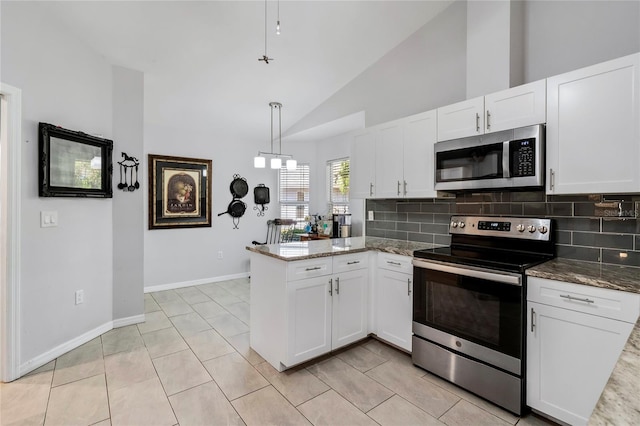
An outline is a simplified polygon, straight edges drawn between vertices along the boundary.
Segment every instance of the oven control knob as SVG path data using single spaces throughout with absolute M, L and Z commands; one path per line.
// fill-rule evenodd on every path
M 458 226 L 458 222 L 452 221 L 451 223 L 451 227 L 453 228 L 457 228 Z
M 518 232 L 524 232 L 525 228 L 526 227 L 522 224 L 518 224 L 516 228 Z
M 458 228 L 463 228 L 465 227 L 465 223 L 463 222 L 459 222 L 458 226 L 460 227 Z
M 533 225 L 529 225 L 527 228 L 527 230 L 531 233 L 537 232 L 536 231 L 536 227 Z
M 545 226 L 541 225 L 538 229 L 540 233 L 544 234 L 548 232 L 548 228 Z

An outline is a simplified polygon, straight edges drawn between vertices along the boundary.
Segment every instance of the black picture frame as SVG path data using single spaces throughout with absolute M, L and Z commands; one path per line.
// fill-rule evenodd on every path
M 112 179 L 113 166 L 112 161 L 113 141 L 41 122 L 39 126 L 39 197 L 72 197 L 95 198 L 113 198 Z
M 148 154 L 149 196 L 149 220 L 148 229 L 167 229 L 178 228 L 211 227 L 212 183 L 211 173 L 213 160 Z

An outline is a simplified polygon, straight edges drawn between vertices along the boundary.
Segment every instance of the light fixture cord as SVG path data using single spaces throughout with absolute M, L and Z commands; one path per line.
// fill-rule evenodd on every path
M 279 126 L 279 153 L 281 156 L 282 152 L 282 148 L 281 129 L 281 110 L 282 106 L 280 104 L 278 107 Z
M 265 0 L 265 26 L 264 24 L 265 30 L 265 53 L 264 55 L 266 59 L 267 55 L 267 0 Z
M 274 105 L 270 105 L 271 107 L 271 153 L 273 153 L 273 111 L 275 107 Z

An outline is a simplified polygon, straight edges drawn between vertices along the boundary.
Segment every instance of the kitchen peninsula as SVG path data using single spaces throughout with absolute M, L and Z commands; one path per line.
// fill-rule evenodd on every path
M 372 258 L 377 252 L 392 253 L 397 255 L 412 256 L 414 250 L 434 247 L 433 244 L 412 242 L 370 237 L 352 237 L 248 247 L 251 263 L 251 347 L 275 368 L 281 371 L 364 338 L 371 332 L 373 297 L 369 284 L 370 270 L 374 265 Z

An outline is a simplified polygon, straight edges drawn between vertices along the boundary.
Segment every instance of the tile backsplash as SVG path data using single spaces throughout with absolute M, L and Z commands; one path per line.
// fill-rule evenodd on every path
M 374 211 L 374 220 L 366 222 L 365 235 L 449 245 L 448 225 L 453 214 L 497 216 L 523 216 L 554 218 L 557 255 L 564 258 L 640 267 L 640 220 L 638 210 L 640 203 L 640 194 L 610 195 L 547 195 L 542 191 L 527 192 L 498 192 L 458 194 L 449 198 L 423 199 L 372 199 L 366 201 L 366 212 Z M 613 214 L 624 215 L 619 217 Z

